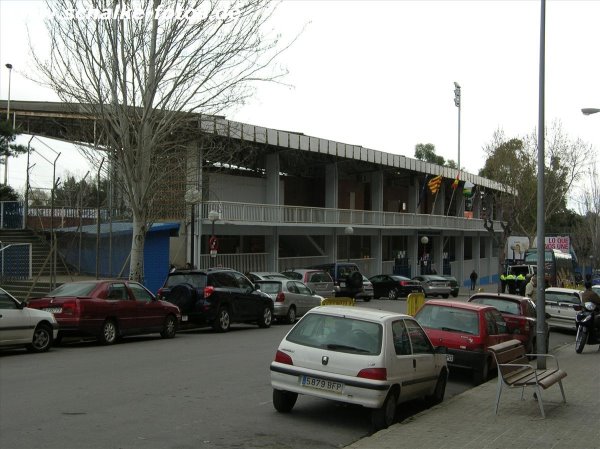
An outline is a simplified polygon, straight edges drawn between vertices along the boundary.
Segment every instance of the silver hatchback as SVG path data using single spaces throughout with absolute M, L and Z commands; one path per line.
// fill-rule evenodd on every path
M 323 270 L 313 269 L 294 269 L 292 270 L 285 271 L 281 273 L 291 279 L 298 280 L 305 284 L 317 294 L 326 298 L 335 297 L 335 288 L 333 280 L 329 274 L 329 273 Z
M 440 296 L 447 299 L 450 295 L 452 290 L 449 280 L 441 276 L 435 275 L 419 275 L 412 278 L 412 279 L 420 282 L 426 296 Z
M 300 317 L 313 308 L 321 305 L 323 297 L 315 294 L 310 288 L 300 281 L 292 280 L 274 279 L 272 280 L 260 280 L 255 282 L 256 287 L 262 292 L 270 296 L 274 303 L 274 315 L 277 319 L 281 319 L 288 323 L 294 323 L 297 317 Z

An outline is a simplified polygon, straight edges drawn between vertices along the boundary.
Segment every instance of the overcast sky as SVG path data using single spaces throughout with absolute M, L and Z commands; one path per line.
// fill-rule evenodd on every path
M 301 132 L 305 134 L 412 157 L 417 143 L 433 143 L 438 154 L 447 159 L 458 160 L 458 109 L 454 104 L 454 81 L 462 86 L 461 147 L 461 167 L 476 174 L 485 161 L 481 148 L 490 141 L 494 131 L 500 128 L 511 138 L 534 132 L 538 122 L 540 0 L 500 1 L 314 1 L 286 0 L 279 8 L 273 25 L 288 39 L 306 27 L 297 41 L 280 59 L 290 72 L 285 81 L 292 86 L 260 85 L 250 103 L 228 113 L 227 118 L 266 127 Z M 580 112 L 583 107 L 600 108 L 600 1 L 548 0 L 546 14 L 546 81 L 545 110 L 547 126 L 558 119 L 571 139 L 580 138 L 600 150 L 600 114 L 585 116 Z M 4 64 L 12 63 L 11 100 L 30 100 L 55 101 L 57 97 L 22 76 L 31 72 L 25 24 L 29 24 L 34 39 L 45 39 L 38 13 L 44 5 L 38 0 L 21 1 L 0 0 L 0 97 L 6 100 L 8 93 L 8 71 Z M 50 144 L 62 153 L 57 169 L 84 176 L 87 168 L 61 145 Z M 25 179 L 24 157 L 9 161 L 8 183 L 20 189 Z M 33 187 L 51 185 L 51 164 L 40 159 L 33 171 Z M 51 161 L 57 156 L 35 140 L 33 145 Z

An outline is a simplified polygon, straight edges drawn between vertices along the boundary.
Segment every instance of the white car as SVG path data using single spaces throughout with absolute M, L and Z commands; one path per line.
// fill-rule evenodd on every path
M 393 423 L 398 404 L 416 398 L 426 398 L 431 405 L 441 402 L 444 396 L 448 373 L 445 348 L 435 349 L 423 329 L 412 316 L 378 310 L 343 306 L 322 306 L 310 310 L 290 331 L 281 342 L 270 368 L 274 408 L 283 413 L 291 411 L 300 394 L 360 405 L 372 409 L 372 421 L 375 429 L 385 428 Z
M 583 306 L 582 296 L 583 291 L 575 289 L 566 288 L 550 287 L 545 290 L 545 310 L 550 316 L 547 320 L 548 326 L 566 329 L 576 330 L 576 324 L 575 320 L 577 312 L 573 307 L 575 305 Z
M 0 347 L 3 348 L 24 346 L 29 350 L 33 352 L 46 352 L 51 346 L 53 341 L 56 337 L 58 332 L 58 324 L 53 314 L 49 312 L 28 308 L 7 292 L 0 287 Z

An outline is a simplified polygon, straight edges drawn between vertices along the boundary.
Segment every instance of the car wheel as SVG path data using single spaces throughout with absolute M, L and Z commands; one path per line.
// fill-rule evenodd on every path
M 474 370 L 473 375 L 473 382 L 475 385 L 479 385 L 488 380 L 489 376 L 489 360 L 485 360 L 482 367 L 479 368 Z
M 100 334 L 98 338 L 101 344 L 105 345 L 109 345 L 113 344 L 117 341 L 118 333 L 118 329 L 115 321 L 111 319 L 107 319 L 103 324 Z
M 455 292 L 450 293 L 452 294 L 452 296 L 456 298 L 458 296 L 459 292 L 457 291 Z
M 580 325 L 577 329 L 576 336 L 576 342 L 575 347 L 576 353 L 581 354 L 587 342 L 588 334 L 584 328 L 585 327 Z
M 398 296 L 398 292 L 397 289 L 393 288 L 394 289 L 390 289 L 388 293 L 388 299 L 391 300 L 396 300 Z
M 279 390 L 273 389 L 273 403 L 274 407 L 278 412 L 283 413 L 289 413 L 294 406 L 297 400 L 298 394 L 286 391 Z
M 386 398 L 385 402 L 381 407 L 377 409 L 373 409 L 371 417 L 373 426 L 374 426 L 375 430 L 379 430 L 384 429 L 390 426 L 394 422 L 396 413 L 397 401 L 397 393 L 391 391 Z
M 426 398 L 427 405 L 431 406 L 436 405 L 442 402 L 444 397 L 447 383 L 448 374 L 446 370 L 442 369 L 438 378 L 434 391 L 432 395 Z
M 357 289 L 362 287 L 363 285 L 363 277 L 361 273 L 357 271 L 354 271 L 348 276 L 346 281 L 349 287 Z
M 43 352 L 48 351 L 52 343 L 52 330 L 49 325 L 44 324 L 40 324 L 35 330 L 33 336 L 31 344 L 27 346 L 27 349 L 32 352 Z
M 444 299 L 445 299 L 449 297 L 449 294 L 445 294 L 441 295 Z
M 213 323 L 213 329 L 218 332 L 226 332 L 229 330 L 231 322 L 230 321 L 230 317 L 229 310 L 225 307 L 221 307 L 218 311 L 217 315 Z
M 266 306 L 263 310 L 262 314 L 258 321 L 258 325 L 262 328 L 266 328 L 270 327 L 272 320 L 272 312 L 270 308 Z
M 363 302 L 370 302 L 371 298 L 372 297 L 365 296 L 367 297 L 363 297 Z
M 162 338 L 174 338 L 176 334 L 177 330 L 177 322 L 176 318 L 172 315 L 168 315 L 165 319 L 164 326 L 163 324 L 163 329 L 160 333 Z
M 296 321 L 296 310 L 294 306 L 290 306 L 288 310 L 288 312 L 286 316 L 286 321 L 287 323 L 292 324 Z

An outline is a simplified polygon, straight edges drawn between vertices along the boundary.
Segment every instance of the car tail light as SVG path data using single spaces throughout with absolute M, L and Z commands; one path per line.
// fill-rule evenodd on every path
M 400 281 L 399 284 L 401 286 L 406 286 L 408 285 L 407 281 Z
M 285 300 L 285 294 L 283 292 L 279 292 L 276 297 L 276 302 L 284 302 Z
M 62 305 L 62 309 L 61 313 L 65 315 L 77 315 L 78 313 L 78 302 L 76 301 L 65 301 Z
M 375 380 L 387 380 L 387 368 L 367 368 L 361 370 L 357 375 L 357 377 Z
M 291 357 L 287 354 L 279 350 L 277 350 L 274 361 L 280 363 L 284 364 L 293 365 L 293 361 Z
M 215 289 L 213 286 L 206 286 L 204 289 L 204 298 L 208 298 L 209 297 L 214 293 Z
M 161 288 L 157 291 L 157 296 L 160 300 L 163 296 L 163 294 L 164 290 L 165 289 Z

